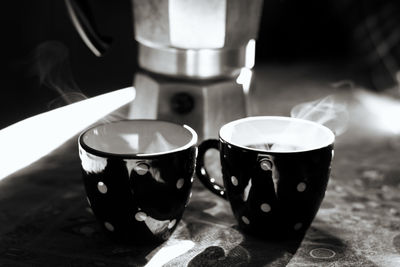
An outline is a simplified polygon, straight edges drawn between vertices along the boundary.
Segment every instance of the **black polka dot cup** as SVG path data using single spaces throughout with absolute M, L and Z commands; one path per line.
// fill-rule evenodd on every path
M 210 139 L 200 143 L 196 174 L 201 182 L 212 192 L 230 202 L 232 210 L 240 228 L 249 233 L 272 239 L 287 239 L 301 237 L 310 226 L 319 208 L 324 196 L 329 178 L 333 153 L 334 136 L 333 132 L 324 126 L 310 121 L 286 117 L 259 116 L 240 119 L 226 124 L 219 130 L 219 140 Z M 222 169 L 223 185 L 216 183 L 216 179 L 210 177 L 204 164 L 204 155 L 210 148 L 219 149 Z
M 120 241 L 132 243 L 148 243 L 161 242 L 169 238 L 181 219 L 190 196 L 195 166 L 197 150 L 197 133 L 187 125 L 183 126 L 168 122 L 153 120 L 125 120 L 98 125 L 83 132 L 79 138 L 79 152 L 81 163 L 83 180 L 88 202 L 99 222 L 110 235 Z

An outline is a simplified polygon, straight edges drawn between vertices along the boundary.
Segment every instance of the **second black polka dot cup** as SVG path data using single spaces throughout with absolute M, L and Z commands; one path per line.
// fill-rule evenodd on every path
M 197 135 L 194 130 L 187 126 L 183 126 L 168 122 L 152 120 L 125 120 L 98 125 L 83 132 L 79 138 L 79 153 L 81 161 L 83 181 L 87 195 L 88 202 L 98 220 L 107 232 L 118 240 L 133 243 L 144 243 L 161 242 L 169 238 L 181 219 L 190 196 L 195 166 L 197 150 Z
M 219 130 L 219 140 L 206 140 L 200 144 L 196 171 L 196 175 L 210 191 L 223 198 L 229 200 L 233 212 L 240 227 L 246 232 L 273 239 L 287 239 L 301 237 L 310 226 L 319 208 L 324 196 L 329 178 L 333 153 L 334 136 L 333 132 L 324 126 L 310 121 L 286 117 L 261 116 L 241 119 L 226 124 Z M 215 179 L 210 177 L 204 164 L 204 155 L 209 148 L 219 149 L 223 178 L 223 185 L 217 184 Z

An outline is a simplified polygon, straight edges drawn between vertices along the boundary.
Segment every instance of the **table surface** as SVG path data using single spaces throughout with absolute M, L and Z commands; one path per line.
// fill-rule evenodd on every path
M 88 207 L 80 175 L 76 136 L 48 155 L 29 166 L 11 175 L 0 182 L 0 266 L 145 266 L 156 266 L 161 262 L 169 266 L 400 266 L 400 136 L 377 128 L 376 116 L 357 100 L 357 85 L 350 88 L 346 75 L 336 67 L 315 64 L 311 66 L 298 65 L 256 66 L 256 85 L 250 96 L 251 115 L 290 115 L 291 108 L 299 103 L 314 100 L 332 94 L 347 102 L 350 118 L 347 131 L 337 137 L 331 176 L 325 198 L 313 223 L 301 242 L 271 242 L 243 234 L 238 230 L 228 203 L 205 190 L 197 180 L 194 184 L 192 198 L 177 229 L 169 240 L 158 246 L 129 246 L 114 243 L 107 238 Z M 380 98 L 367 91 L 360 92 Z

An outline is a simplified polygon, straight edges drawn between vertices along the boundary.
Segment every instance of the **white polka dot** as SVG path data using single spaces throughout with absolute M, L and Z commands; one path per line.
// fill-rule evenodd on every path
M 250 225 L 250 223 L 249 219 L 245 216 L 242 216 L 241 218 L 244 223 L 248 225 L 249 223 Z
M 332 160 L 334 158 L 334 154 L 335 154 L 333 149 L 331 153 L 332 155 Z
M 104 224 L 105 228 L 111 232 L 115 231 L 114 230 L 114 227 L 111 223 L 107 222 L 104 222 Z
M 300 230 L 302 228 L 303 224 L 301 223 L 297 223 L 294 225 L 294 229 L 296 230 Z
M 268 213 L 270 210 L 271 212 L 271 206 L 269 204 L 265 203 L 263 203 L 260 207 L 263 212 Z
M 168 225 L 168 229 L 172 229 L 174 227 L 176 223 L 176 219 L 173 219 Z
M 194 181 L 194 177 L 192 177 L 190 181 L 191 181 L 192 184 Z
M 88 197 L 86 197 L 88 205 L 91 207 L 91 203 Z
M 228 144 L 227 146 L 228 148 L 232 148 L 232 146 Z
M 147 217 L 147 214 L 143 212 L 140 211 L 135 214 L 135 219 L 138 221 L 145 221 Z
M 272 169 L 272 162 L 266 159 L 265 159 L 260 162 L 260 166 L 262 170 L 267 171 Z
M 183 187 L 184 183 L 184 179 L 182 178 L 178 180 L 176 184 L 177 189 L 181 189 Z
M 97 187 L 100 193 L 105 194 L 107 193 L 108 189 L 106 185 L 102 182 L 100 182 L 102 181 L 98 182 Z
M 238 184 L 238 180 L 235 176 L 231 176 L 231 181 L 234 186 L 237 186 Z
M 149 166 L 145 163 L 139 163 L 135 168 L 136 173 L 140 175 L 144 175 L 148 172 L 149 168 Z
M 307 186 L 306 183 L 302 182 L 300 182 L 297 186 L 297 191 L 299 192 L 303 192 L 305 191 Z
M 221 190 L 222 188 L 218 185 L 214 184 L 213 187 L 215 190 Z

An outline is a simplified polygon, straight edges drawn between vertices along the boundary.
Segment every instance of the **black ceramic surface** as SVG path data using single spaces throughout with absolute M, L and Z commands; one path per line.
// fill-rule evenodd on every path
M 214 193 L 228 200 L 240 228 L 249 233 L 270 238 L 289 238 L 303 235 L 309 227 L 317 212 L 324 197 L 329 178 L 333 153 L 333 141 L 321 147 L 296 151 L 284 151 L 277 152 L 265 150 L 248 148 L 230 143 L 220 137 L 220 140 L 206 140 L 199 147 L 198 163 L 196 169 L 197 175 L 206 187 Z M 223 186 L 216 184 L 214 179 L 209 176 L 204 165 L 204 153 L 211 148 L 219 149 L 223 180 Z
M 286 153 L 260 153 L 240 148 L 221 142 L 221 159 L 224 184 L 234 214 L 241 228 L 250 232 L 266 236 L 277 237 L 284 235 L 291 236 L 302 234 L 309 227 L 317 212 L 324 196 L 329 177 L 333 145 L 313 151 Z
M 122 155 L 100 152 L 92 149 L 85 144 L 81 135 L 79 142 L 79 151 L 82 164 L 82 175 L 88 202 L 98 220 L 110 235 L 119 240 L 136 243 L 147 243 L 157 241 L 163 241 L 169 238 L 181 219 L 190 196 L 193 178 L 197 149 L 194 144 L 184 148 L 159 154 L 144 154 Z

